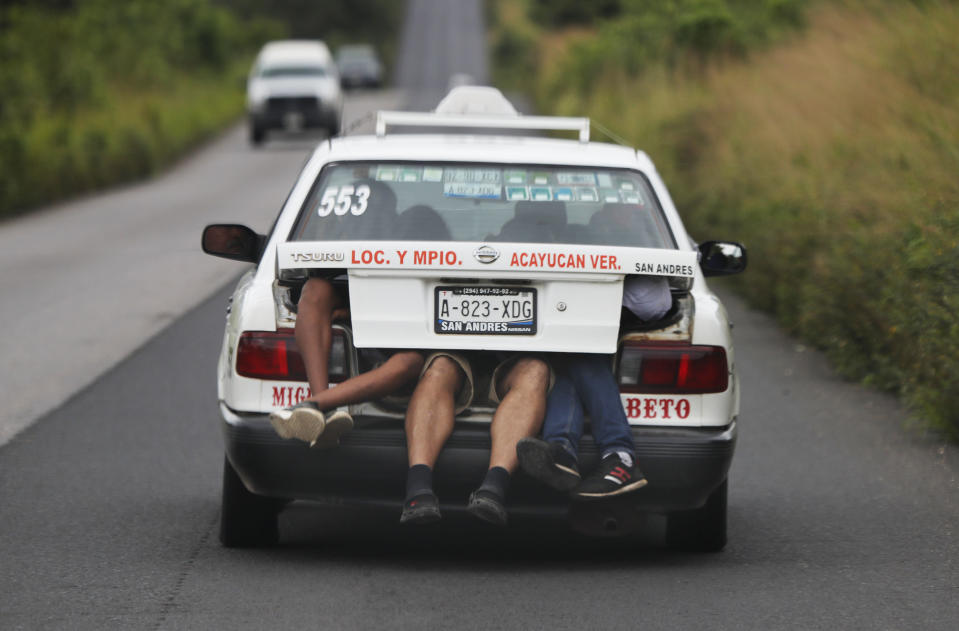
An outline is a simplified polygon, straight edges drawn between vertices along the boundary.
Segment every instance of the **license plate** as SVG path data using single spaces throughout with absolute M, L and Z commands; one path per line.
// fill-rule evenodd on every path
M 300 131 L 303 126 L 303 114 L 297 111 L 292 111 L 284 113 L 283 123 L 286 130 L 291 132 Z
M 537 327 L 536 289 L 527 288 L 473 286 L 441 286 L 435 288 L 434 315 L 434 331 L 438 334 L 521 335 L 535 335 Z

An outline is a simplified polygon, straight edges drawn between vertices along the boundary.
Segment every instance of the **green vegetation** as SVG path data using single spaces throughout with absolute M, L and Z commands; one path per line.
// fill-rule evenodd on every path
M 738 238 L 750 248 L 751 269 L 729 283 L 753 304 L 770 312 L 789 330 L 825 351 L 844 375 L 901 395 L 923 423 L 959 439 L 959 177 L 959 6 L 947 1 L 822 0 L 809 6 L 788 0 L 676 0 L 666 3 L 620 0 L 611 12 L 590 17 L 585 26 L 534 16 L 550 3 L 530 0 L 523 3 L 499 2 L 491 38 L 499 79 L 508 83 L 522 76 L 541 112 L 589 115 L 646 150 L 656 161 L 692 233 L 702 238 Z M 526 64 L 522 75 L 508 69 Z M 517 65 L 515 55 L 529 55 Z
M 4 96 L 0 104 L 0 215 L 15 213 L 52 200 L 148 174 L 236 118 L 243 108 L 242 78 L 258 45 L 282 33 L 280 26 L 262 21 L 240 22 L 226 9 L 213 7 L 202 0 L 146 1 L 77 0 L 73 3 L 34 3 L 7 5 L 0 11 L 0 91 Z
M 343 0 L 306 3 L 302 0 L 277 0 L 257 10 L 248 0 L 170 0 L 162 2 L 151 0 L 34 0 L 3 2 L 0 10 L 0 217 L 12 215 L 50 201 L 150 174 L 236 119 L 244 110 L 244 79 L 255 52 L 264 42 L 289 35 L 326 39 L 332 43 L 354 38 L 373 38 L 388 52 L 402 12 L 402 3 L 389 0 Z M 371 11 L 364 20 L 356 20 L 356 11 Z

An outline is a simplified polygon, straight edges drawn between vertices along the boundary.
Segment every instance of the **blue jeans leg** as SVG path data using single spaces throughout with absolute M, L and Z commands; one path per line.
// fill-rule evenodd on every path
M 611 356 L 598 354 L 583 354 L 570 357 L 566 367 L 567 373 L 591 420 L 591 431 L 602 457 L 616 451 L 626 451 L 631 455 L 635 455 L 635 448 L 627 418 L 622 405 L 619 389 L 611 370 Z
M 559 442 L 575 459 L 578 455 L 578 444 L 583 432 L 584 417 L 582 404 L 571 380 L 564 370 L 556 370 L 556 377 L 554 385 L 547 399 L 547 406 L 543 429 L 543 438 L 548 442 Z

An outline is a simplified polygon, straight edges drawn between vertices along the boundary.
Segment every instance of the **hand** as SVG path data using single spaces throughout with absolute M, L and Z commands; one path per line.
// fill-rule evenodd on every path
M 331 321 L 344 320 L 350 320 L 350 312 L 349 308 L 342 308 L 337 308 L 332 311 Z

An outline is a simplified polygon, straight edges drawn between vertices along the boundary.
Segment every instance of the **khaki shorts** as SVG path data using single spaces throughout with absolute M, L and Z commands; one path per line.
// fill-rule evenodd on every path
M 498 404 L 501 400 L 497 385 L 519 359 L 532 358 L 539 359 L 545 362 L 549 369 L 549 380 L 547 394 L 553 387 L 555 380 L 554 372 L 549 362 L 543 357 L 537 354 L 513 353 L 496 363 L 487 387 L 485 378 L 478 381 L 474 375 L 473 366 L 475 362 L 467 355 L 461 352 L 453 351 L 435 351 L 426 356 L 420 375 L 420 379 L 435 359 L 439 357 L 447 357 L 456 363 L 464 373 L 463 383 L 456 395 L 454 404 L 455 408 L 454 414 L 458 414 L 468 408 L 474 400 L 477 387 L 477 383 L 483 384 L 482 389 L 487 391 L 487 397 L 489 401 Z M 489 367 L 484 365 L 484 370 Z

